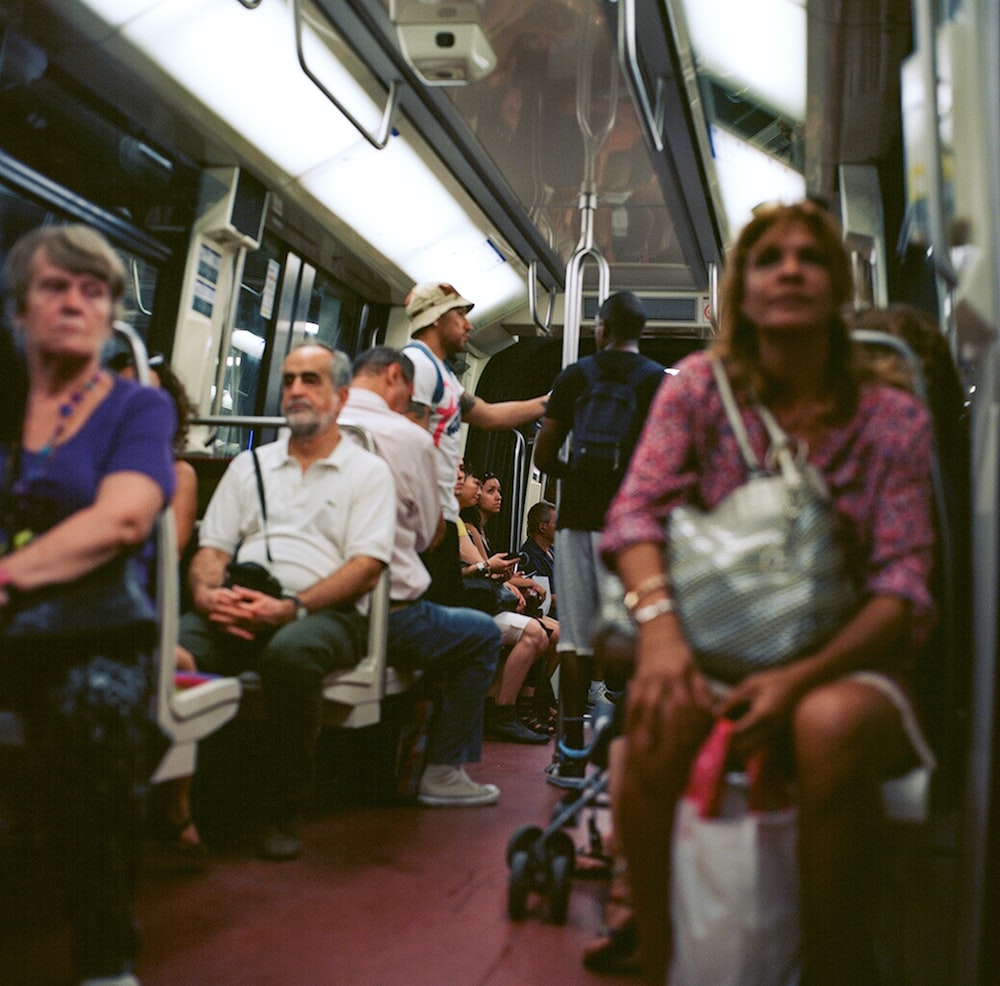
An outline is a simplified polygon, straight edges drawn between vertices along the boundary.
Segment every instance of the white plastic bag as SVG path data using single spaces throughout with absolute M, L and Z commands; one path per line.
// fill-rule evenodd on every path
M 800 978 L 800 948 L 796 812 L 785 792 L 778 809 L 760 810 L 761 805 L 774 803 L 776 789 L 761 763 L 748 765 L 749 787 L 734 791 L 726 788 L 726 749 L 731 723 L 722 719 L 704 745 L 692 769 L 690 785 L 676 812 L 672 851 L 671 906 L 673 933 L 673 959 L 668 979 L 669 986 L 797 986 Z

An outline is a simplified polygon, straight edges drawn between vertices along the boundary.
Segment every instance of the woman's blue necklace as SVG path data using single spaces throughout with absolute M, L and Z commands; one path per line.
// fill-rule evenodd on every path
M 99 368 L 84 384 L 72 393 L 58 408 L 56 423 L 48 439 L 35 455 L 30 475 L 22 476 L 15 487 L 26 487 L 43 473 L 47 463 L 60 443 L 78 407 L 101 380 L 102 372 Z

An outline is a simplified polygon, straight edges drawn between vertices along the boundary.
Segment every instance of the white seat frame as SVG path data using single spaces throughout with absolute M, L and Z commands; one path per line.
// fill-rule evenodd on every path
M 239 710 L 242 688 L 240 680 L 234 677 L 212 679 L 183 690 L 176 690 L 174 680 L 176 668 L 175 653 L 178 629 L 180 596 L 175 527 L 172 509 L 168 504 L 157 521 L 157 606 L 160 632 L 156 656 L 156 683 L 153 702 L 155 719 L 172 744 L 152 776 L 153 784 L 195 774 L 198 742 L 214 732 L 234 717 Z
M 217 730 L 237 714 L 241 697 L 241 682 L 233 677 L 210 680 L 181 691 L 175 689 L 176 651 L 180 601 L 176 530 L 172 507 L 168 503 L 156 521 L 156 580 L 159 635 L 155 656 L 155 676 L 151 713 L 171 744 L 152 776 L 152 782 L 157 783 L 195 774 L 198 742 Z M 146 386 L 151 382 L 145 344 L 132 327 L 122 322 L 117 322 L 114 329 L 130 346 L 138 379 Z
M 388 565 L 382 572 L 370 598 L 368 647 L 366 655 L 352 668 L 333 672 L 325 677 L 323 685 L 324 705 L 323 720 L 325 724 L 348 728 L 359 728 L 376 724 L 380 721 L 382 704 L 386 696 L 403 693 L 413 685 L 420 672 L 401 672 L 389 666 L 387 654 L 388 620 L 390 601 L 390 573 Z M 340 425 L 341 431 L 371 453 L 378 454 L 373 437 L 364 427 L 344 423 Z

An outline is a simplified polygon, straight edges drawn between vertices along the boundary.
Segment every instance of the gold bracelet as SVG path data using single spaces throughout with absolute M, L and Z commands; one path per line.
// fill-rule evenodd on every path
M 634 613 L 635 608 L 642 599 L 651 593 L 668 585 L 668 576 L 664 573 L 659 573 L 644 580 L 635 588 L 626 593 L 624 597 L 624 606 L 630 613 Z

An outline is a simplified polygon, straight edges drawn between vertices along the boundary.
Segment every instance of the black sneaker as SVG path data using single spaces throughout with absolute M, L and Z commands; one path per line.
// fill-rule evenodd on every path
M 271 825 L 258 850 L 259 857 L 266 860 L 279 862 L 294 860 L 301 855 L 302 847 L 298 820 Z
M 484 738 L 497 741 L 537 745 L 548 744 L 549 736 L 534 732 L 518 719 L 516 709 L 513 705 L 506 706 L 494 705 L 488 705 L 485 712 L 484 733 Z

